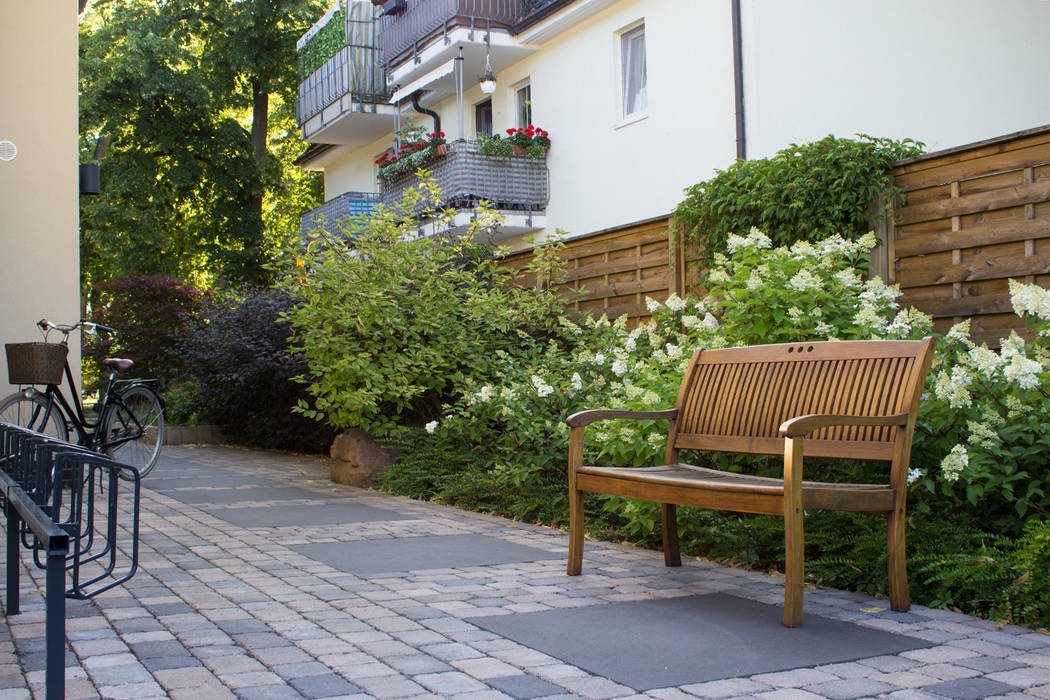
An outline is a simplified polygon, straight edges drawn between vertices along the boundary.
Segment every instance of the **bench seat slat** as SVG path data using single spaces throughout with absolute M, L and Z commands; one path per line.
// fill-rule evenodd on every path
M 650 490 L 651 486 L 711 492 L 710 496 L 693 493 L 689 498 L 703 503 L 688 503 L 677 500 L 678 505 L 703 505 L 707 507 L 725 507 L 714 505 L 728 494 L 735 494 L 759 497 L 766 496 L 776 499 L 772 513 L 781 514 L 784 485 L 782 479 L 727 472 L 684 464 L 676 464 L 653 467 L 622 468 L 585 465 L 578 468 L 579 488 L 586 491 L 588 482 L 599 492 L 606 492 L 610 480 L 622 481 L 620 488 L 637 492 L 643 497 L 655 500 Z M 894 491 L 889 485 L 802 481 L 803 508 L 815 510 L 824 509 L 873 512 L 886 512 L 894 509 Z M 747 512 L 769 512 L 763 504 L 762 509 Z

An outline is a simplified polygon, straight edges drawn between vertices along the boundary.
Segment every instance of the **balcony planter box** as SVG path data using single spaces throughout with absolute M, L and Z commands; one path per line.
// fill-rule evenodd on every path
M 472 208 L 482 200 L 489 201 L 495 208 L 530 211 L 544 210 L 549 198 L 548 171 L 545 158 L 501 157 L 482 154 L 473 142 L 457 141 L 448 144 L 448 156 L 429 161 L 425 167 L 443 194 L 443 205 L 458 208 Z M 414 173 L 406 172 L 388 181 L 381 181 L 380 199 L 386 206 L 393 206 L 402 200 L 406 191 L 419 183 Z M 426 204 L 418 203 L 414 213 L 422 213 Z

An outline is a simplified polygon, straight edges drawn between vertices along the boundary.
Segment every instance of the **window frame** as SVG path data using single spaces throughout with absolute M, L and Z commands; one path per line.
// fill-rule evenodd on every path
M 515 86 L 515 107 L 517 122 L 517 126 L 523 128 L 532 123 L 532 106 L 531 81 L 526 81 Z M 527 92 L 527 99 L 522 99 L 524 92 Z
M 643 20 L 619 32 L 619 85 L 620 89 L 619 110 L 619 118 L 621 123 L 628 123 L 647 117 L 648 111 L 647 48 L 645 38 L 645 24 Z M 632 78 L 631 65 L 640 52 L 642 62 L 641 71 L 641 85 L 635 88 L 633 93 L 635 97 L 631 99 Z M 643 103 L 629 112 L 630 102 L 637 102 L 639 94 Z M 636 40 L 641 36 L 641 52 L 636 51 Z

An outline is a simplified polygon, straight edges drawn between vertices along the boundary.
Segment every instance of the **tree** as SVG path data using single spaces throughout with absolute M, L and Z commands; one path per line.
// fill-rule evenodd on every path
M 83 17 L 81 28 L 81 133 L 86 150 L 102 132 L 113 137 L 103 168 L 103 195 L 82 201 L 82 264 L 85 288 L 117 275 L 135 272 L 184 276 L 200 283 L 221 277 L 234 284 L 266 282 L 266 265 L 289 230 L 268 225 L 267 217 L 287 220 L 287 209 L 306 210 L 316 203 L 320 191 L 316 176 L 291 168 L 289 142 L 299 140 L 289 110 L 295 91 L 295 39 L 322 10 L 319 0 L 170 0 L 161 4 L 144 0 L 98 0 Z

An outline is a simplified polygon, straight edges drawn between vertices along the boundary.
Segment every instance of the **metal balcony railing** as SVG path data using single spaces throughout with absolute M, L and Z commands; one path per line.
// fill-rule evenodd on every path
M 340 98 L 349 94 L 355 101 L 373 104 L 387 102 L 391 93 L 386 81 L 386 72 L 380 61 L 376 23 L 371 14 L 371 5 L 352 2 L 346 16 L 346 43 L 299 84 L 295 110 L 297 121 L 302 124 Z
M 549 200 L 548 171 L 545 158 L 532 158 L 525 156 L 498 157 L 482 154 L 474 143 L 469 141 L 458 141 L 448 144 L 449 152 L 443 156 L 438 156 L 424 166 L 442 192 L 442 207 L 471 208 L 486 199 L 494 208 L 536 212 L 544 210 Z M 403 173 L 393 180 L 381 182 L 380 199 L 384 205 L 393 206 L 401 202 L 407 190 L 419 184 L 419 180 L 414 173 Z M 426 203 L 420 202 L 415 208 L 418 214 L 426 208 Z
M 332 235 L 341 235 L 340 223 L 350 219 L 369 216 L 374 209 L 379 199 L 378 194 L 359 192 L 346 192 L 327 201 L 320 206 L 303 214 L 301 218 L 301 230 L 304 234 L 308 231 L 314 229 L 322 229 Z
M 458 27 L 467 27 L 480 31 L 492 29 L 507 29 L 528 13 L 525 8 L 525 0 L 408 0 L 406 11 L 397 15 L 382 17 L 379 21 L 379 42 L 381 49 L 381 61 L 388 66 L 396 66 L 417 55 L 427 45 Z

